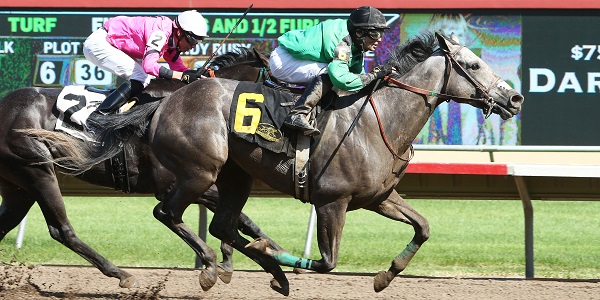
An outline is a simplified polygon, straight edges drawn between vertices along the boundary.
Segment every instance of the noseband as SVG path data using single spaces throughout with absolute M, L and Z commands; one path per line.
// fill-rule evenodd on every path
M 461 100 L 465 102 L 474 101 L 482 102 L 486 105 L 483 109 L 486 120 L 492 113 L 492 109 L 496 104 L 494 99 L 489 94 L 491 90 L 501 78 L 497 76 L 497 77 L 488 88 L 486 88 L 476 80 L 456 61 L 455 57 L 465 46 L 460 46 L 457 50 L 452 53 L 450 53 L 444 50 L 444 55 L 446 59 L 444 82 L 442 90 L 446 91 L 452 70 L 453 66 L 455 66 L 463 72 L 468 80 L 470 81 L 482 97 L 476 98 L 470 98 L 451 95 L 444 93 L 440 93 L 416 87 L 406 84 L 388 76 L 385 77 L 384 80 L 394 84 L 401 88 L 411 91 L 415 93 L 427 96 L 436 96 L 439 98 L 446 99 L 446 101 L 453 100 Z M 434 53 L 440 50 L 439 48 Z

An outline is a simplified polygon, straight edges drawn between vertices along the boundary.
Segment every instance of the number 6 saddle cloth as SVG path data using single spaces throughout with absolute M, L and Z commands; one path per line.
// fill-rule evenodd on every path
M 290 157 L 294 157 L 295 153 L 293 147 L 297 135 L 297 131 L 284 127 L 283 123 L 287 115 L 293 106 L 294 100 L 299 96 L 288 92 L 281 91 L 265 86 L 261 83 L 247 82 L 240 82 L 237 87 L 233 96 L 232 103 L 230 110 L 229 127 L 231 133 L 249 142 L 257 144 L 262 148 L 269 150 L 276 153 L 285 153 Z

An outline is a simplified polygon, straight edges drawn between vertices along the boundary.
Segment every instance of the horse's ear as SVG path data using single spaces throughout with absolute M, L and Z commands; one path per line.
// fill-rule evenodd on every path
M 435 32 L 435 37 L 437 38 L 439 47 L 445 52 L 450 52 L 448 42 L 443 35 L 439 32 Z
M 455 32 L 452 32 L 450 38 L 452 40 L 458 44 L 460 44 L 460 42 L 458 38 L 454 33 Z
M 269 58 L 266 56 L 260 53 L 254 47 L 252 48 L 255 55 L 258 59 L 262 61 L 262 62 L 265 67 L 269 67 Z
M 255 49 L 257 48 L 252 47 L 253 53 L 255 54 L 256 58 L 261 58 L 261 57 L 260 53 Z

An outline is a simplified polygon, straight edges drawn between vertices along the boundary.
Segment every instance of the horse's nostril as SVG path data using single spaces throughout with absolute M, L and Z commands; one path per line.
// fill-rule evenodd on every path
M 524 100 L 524 98 L 521 94 L 518 94 L 513 96 L 512 95 L 511 99 L 510 99 L 513 106 L 516 107 L 520 106 Z

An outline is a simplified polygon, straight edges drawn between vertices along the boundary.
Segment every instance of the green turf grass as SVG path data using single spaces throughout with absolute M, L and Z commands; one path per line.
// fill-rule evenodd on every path
M 524 277 L 524 227 L 523 210 L 520 201 L 485 200 L 409 200 L 411 204 L 430 221 L 431 237 L 404 271 L 405 275 L 475 277 Z M 150 197 L 65 197 L 67 212 L 79 237 L 108 259 L 121 266 L 178 267 L 194 267 L 195 255 L 188 246 L 152 216 L 152 210 L 157 201 Z M 600 217 L 600 202 L 533 201 L 534 210 L 535 262 L 535 277 L 593 279 L 600 278 Z M 336 272 L 375 272 L 388 268 L 392 260 L 413 237 L 412 226 L 390 220 L 369 211 L 360 210 L 348 213 Z M 289 198 L 251 198 L 244 210 L 262 229 L 292 254 L 302 256 L 311 206 Z M 50 237 L 39 208 L 36 204 L 29 213 L 23 248 L 17 251 L 15 247 L 16 229 L 10 232 L 0 244 L 0 262 L 14 261 L 29 264 L 54 264 L 87 265 L 90 264 Z M 184 216 L 184 220 L 193 230 L 198 231 L 198 206 L 190 206 Z M 235 252 L 235 269 L 260 269 L 255 263 Z M 320 259 L 315 233 L 310 258 Z M 208 244 L 219 252 L 219 242 L 209 234 Z

